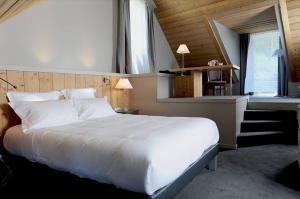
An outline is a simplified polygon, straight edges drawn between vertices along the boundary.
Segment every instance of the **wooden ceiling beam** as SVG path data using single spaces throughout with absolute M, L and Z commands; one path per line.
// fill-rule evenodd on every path
M 290 68 L 291 78 L 292 81 L 297 81 L 297 74 L 296 67 L 293 62 L 293 50 L 294 50 L 292 42 L 291 33 L 289 22 L 288 13 L 287 7 L 286 0 L 279 0 L 280 11 L 282 20 L 284 36 L 285 41 L 286 45 L 287 55 Z
M 229 60 L 226 60 L 226 58 L 224 52 L 222 50 L 221 44 L 220 44 L 214 31 L 211 23 L 209 19 L 206 15 L 203 15 L 202 17 L 203 21 L 206 26 L 208 32 L 210 36 L 213 41 L 217 51 L 221 60 L 224 64 L 229 64 Z

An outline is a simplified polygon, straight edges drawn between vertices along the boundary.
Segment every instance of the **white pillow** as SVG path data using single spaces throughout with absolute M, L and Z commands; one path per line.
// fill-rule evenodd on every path
M 36 92 L 23 92 L 9 91 L 11 92 L 7 92 L 6 94 L 10 102 L 17 101 L 41 101 L 54 100 L 58 100 L 61 95 L 62 95 L 59 91 L 43 92 L 38 93 Z
M 16 102 L 10 102 L 9 104 L 13 109 L 17 115 L 21 118 L 22 122 L 22 126 L 24 133 L 30 129 L 37 128 L 41 128 L 55 126 L 63 125 L 77 122 L 79 121 L 78 114 L 76 110 L 72 105 L 71 101 L 65 100 L 53 100 L 55 101 L 50 101 L 28 102 L 24 101 Z
M 86 120 L 95 118 L 99 118 L 109 116 L 118 114 L 112 109 L 112 108 L 110 104 L 107 102 L 106 98 L 98 98 L 96 99 L 75 99 L 73 100 L 73 104 L 78 112 L 79 118 L 81 120 Z
M 95 98 L 95 94 L 96 90 L 93 88 L 82 88 L 80 89 L 65 89 L 61 91 L 63 94 L 66 100 L 67 99 L 91 99 Z

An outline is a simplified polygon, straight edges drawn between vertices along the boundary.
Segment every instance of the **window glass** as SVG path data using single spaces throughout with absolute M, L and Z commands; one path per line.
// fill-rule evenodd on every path
M 247 68 L 245 84 L 245 93 L 254 92 L 254 95 L 259 96 L 276 96 L 278 91 L 278 55 L 275 53 L 278 52 L 279 46 L 279 35 L 278 31 L 267 31 L 269 32 L 256 33 L 250 34 L 250 40 L 248 53 L 247 64 Z

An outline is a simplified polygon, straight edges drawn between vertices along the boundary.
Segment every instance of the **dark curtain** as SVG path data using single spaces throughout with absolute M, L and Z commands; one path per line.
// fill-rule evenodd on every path
M 131 57 L 131 48 L 130 17 L 130 0 L 118 0 L 118 19 L 117 48 L 117 52 L 116 69 L 118 73 L 131 73 L 131 68 L 132 64 Z
M 155 45 L 154 28 L 154 6 L 152 2 L 152 1 L 147 0 L 146 2 L 147 14 L 147 27 L 148 41 L 148 45 L 149 63 L 150 71 L 153 72 L 155 71 Z
M 280 46 L 278 56 L 278 96 L 287 96 L 288 94 L 288 76 L 286 68 L 286 65 L 283 53 L 280 52 L 283 52 L 282 47 L 281 40 L 279 40 L 279 44 Z
M 248 33 L 244 34 L 240 34 L 240 94 L 243 95 L 246 93 L 244 91 L 245 87 L 245 82 L 247 67 L 247 63 L 248 51 L 250 39 L 250 34 Z

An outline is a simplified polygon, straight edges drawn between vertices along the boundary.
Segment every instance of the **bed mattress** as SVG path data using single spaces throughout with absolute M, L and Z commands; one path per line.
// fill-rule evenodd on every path
M 216 124 L 211 120 L 204 118 L 170 117 L 118 114 L 112 116 L 85 121 L 69 125 L 38 129 L 33 129 L 28 133 L 24 134 L 20 125 L 10 128 L 6 133 L 4 139 L 4 146 L 9 153 L 24 157 L 31 161 L 41 163 L 55 169 L 72 173 L 80 177 L 92 179 L 104 183 L 108 183 L 127 190 L 144 193 L 151 195 L 156 191 L 172 182 L 178 177 L 192 164 L 199 159 L 205 150 L 218 142 L 219 136 Z

